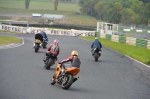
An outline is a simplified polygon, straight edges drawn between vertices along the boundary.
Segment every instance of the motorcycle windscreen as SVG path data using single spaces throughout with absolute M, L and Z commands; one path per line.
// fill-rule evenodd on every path
M 42 42 L 43 42 L 43 38 L 42 34 L 39 33 L 35 35 L 35 39 L 37 39 L 41 41 Z
M 65 72 L 66 71 L 68 73 L 73 74 L 71 75 L 75 76 L 80 72 L 80 68 L 66 68 Z

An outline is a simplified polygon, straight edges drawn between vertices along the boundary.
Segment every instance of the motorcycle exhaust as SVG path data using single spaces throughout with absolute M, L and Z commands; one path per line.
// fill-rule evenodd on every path
M 74 77 L 73 82 L 74 83 L 77 79 L 78 81 L 79 76 L 78 77 Z
M 33 49 L 35 46 L 35 42 L 33 45 Z

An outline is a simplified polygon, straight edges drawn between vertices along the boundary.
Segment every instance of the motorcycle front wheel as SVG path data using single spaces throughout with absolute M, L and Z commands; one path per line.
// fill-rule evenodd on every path
M 53 61 L 50 57 L 46 62 L 45 66 L 46 64 L 45 68 L 46 66 L 46 69 L 50 69 L 51 65 L 52 66 Z
M 51 80 L 50 84 L 53 85 L 56 83 L 54 78 L 54 76 Z

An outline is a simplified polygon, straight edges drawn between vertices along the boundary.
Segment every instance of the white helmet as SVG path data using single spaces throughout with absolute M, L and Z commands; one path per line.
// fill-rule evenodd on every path
M 54 41 L 55 42 L 53 43 L 58 45 L 59 44 L 59 40 L 55 39 Z
M 96 36 L 95 39 L 98 39 Z

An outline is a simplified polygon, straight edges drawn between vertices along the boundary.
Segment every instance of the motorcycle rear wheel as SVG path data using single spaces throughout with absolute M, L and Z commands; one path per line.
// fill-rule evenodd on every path
M 70 88 L 73 82 L 73 76 L 69 74 L 70 75 L 66 75 L 63 79 L 62 84 L 62 88 L 66 90 Z
M 95 53 L 95 61 L 98 61 L 99 56 L 98 53 Z
M 35 47 L 35 51 L 36 53 L 39 49 L 39 45 L 37 44 L 35 44 L 34 49 Z
M 46 49 L 46 44 L 42 44 L 43 49 Z

